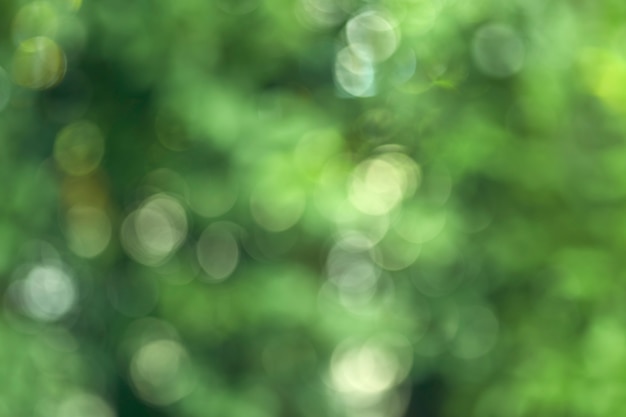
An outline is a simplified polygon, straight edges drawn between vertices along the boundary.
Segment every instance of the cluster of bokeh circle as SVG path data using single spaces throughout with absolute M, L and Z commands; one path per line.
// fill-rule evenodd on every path
M 297 139 L 286 163 L 312 186 L 286 181 L 281 172 L 260 178 L 245 198 L 251 220 L 266 233 L 282 233 L 298 227 L 312 207 L 333 225 L 334 234 L 323 263 L 324 280 L 319 291 L 320 308 L 330 311 L 337 306 L 365 320 L 378 306 L 396 302 L 394 274 L 411 270 L 411 282 L 424 300 L 417 309 L 424 327 L 411 337 L 393 330 L 361 338 L 343 340 L 332 352 L 326 384 L 350 414 L 401 416 L 409 397 L 401 386 L 409 376 L 416 354 L 430 359 L 448 351 L 458 359 L 476 359 L 488 353 L 497 342 L 498 319 L 483 300 L 462 302 L 447 299 L 473 271 L 472 263 L 459 254 L 449 230 L 459 226 L 446 207 L 452 193 L 454 179 L 445 164 L 425 158 L 421 161 L 405 146 L 392 143 L 374 147 L 365 158 L 355 161 L 346 149 L 342 133 L 332 128 L 310 132 Z M 87 29 L 78 16 L 81 0 L 27 2 L 15 15 L 11 32 L 14 48 L 11 66 L 0 70 L 0 110 L 8 105 L 15 89 L 46 90 L 68 83 L 82 90 L 78 100 L 63 111 L 51 110 L 53 118 L 62 125 L 55 137 L 52 156 L 61 177 L 63 206 L 61 220 L 68 248 L 79 258 L 94 260 L 106 253 L 117 239 L 125 255 L 144 268 L 167 269 L 177 262 L 189 262 L 208 282 L 219 283 L 234 275 L 244 252 L 254 258 L 257 250 L 246 247 L 244 226 L 219 218 L 230 211 L 244 193 L 236 188 L 213 184 L 214 178 L 200 178 L 204 193 L 196 193 L 192 178 L 167 169 L 157 169 L 146 177 L 142 199 L 126 208 L 120 222 L 109 200 L 102 165 L 107 149 L 107 134 L 100 125 L 84 117 L 89 104 L 89 84 L 72 63 L 87 41 Z M 332 70 L 337 96 L 348 99 L 367 99 L 378 95 L 390 86 L 411 89 L 421 59 L 409 40 L 432 29 L 447 6 L 445 1 L 420 2 L 419 18 L 376 6 L 347 11 L 332 0 L 300 0 L 294 17 L 312 30 L 340 26 Z M 121 349 L 128 359 L 127 376 L 141 399 L 158 406 L 170 405 L 188 395 L 194 387 L 192 360 L 175 329 L 163 321 L 145 318 L 157 304 L 159 288 L 152 282 L 139 285 L 144 303 L 125 300 L 126 284 L 113 285 L 107 294 L 116 310 L 137 319 L 128 331 L 127 342 Z M 44 244 L 36 248 L 37 258 L 18 271 L 6 297 L 18 313 L 45 324 L 71 320 L 81 298 L 75 274 L 53 247 Z M 507 78 L 523 70 L 525 44 L 513 28 L 498 22 L 481 25 L 472 36 L 470 50 L 477 71 L 488 77 Z M 104 400 L 91 393 L 81 392 L 70 397 L 59 407 L 70 417 L 86 409 L 97 417 L 110 417 L 114 413 Z M 178 131 L 165 113 L 155 117 L 155 132 L 164 147 L 172 151 L 182 150 Z M 191 238 L 194 215 L 211 220 L 195 239 Z M 381 111 L 374 109 L 363 117 L 378 120 Z M 153 185 L 162 182 L 182 184 L 169 189 Z M 433 72 L 433 81 L 445 68 Z

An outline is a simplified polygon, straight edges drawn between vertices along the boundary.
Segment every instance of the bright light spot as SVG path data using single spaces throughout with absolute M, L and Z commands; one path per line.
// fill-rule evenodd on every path
M 58 320 L 68 313 L 76 303 L 77 293 L 73 282 L 66 272 L 59 267 L 52 265 L 40 265 L 32 268 L 26 277 L 20 284 L 22 306 L 24 310 L 28 315 L 37 320 L 49 322 Z
M 359 57 L 364 61 L 373 62 L 380 62 L 385 60 L 391 56 L 396 50 L 399 41 L 395 26 L 388 17 L 377 11 L 370 10 L 362 13 L 350 19 L 346 25 L 346 35 L 350 49 Z
M 112 409 L 109 404 L 99 397 L 88 393 L 77 393 L 62 402 L 59 406 L 57 416 L 60 417 L 115 417 L 115 413 Z
M 121 241 L 124 248 L 129 255 L 138 262 L 146 265 L 155 266 L 160 264 L 167 260 L 174 251 L 178 249 L 185 239 L 187 234 L 187 219 L 185 210 L 177 200 L 165 194 L 157 194 L 147 200 L 124 220 L 121 230 Z
M 364 162 L 357 167 L 351 183 L 350 192 L 350 200 L 356 208 L 367 214 L 376 215 L 386 214 L 402 200 L 402 190 L 399 178 L 399 172 L 393 165 L 386 161 L 378 159 L 372 159 Z
M 86 121 L 80 121 L 71 124 L 62 129 L 57 136 L 54 147 L 54 156 L 56 161 L 60 168 L 70 175 L 79 176 L 86 175 L 94 171 L 100 163 L 104 154 L 104 138 L 99 128 L 93 123 Z
M 511 27 L 501 24 L 489 24 L 480 28 L 475 35 L 472 42 L 472 52 L 475 63 L 479 70 L 489 76 L 496 78 L 504 78 L 513 75 L 521 70 L 524 64 L 525 52 L 524 44 L 517 33 Z
M 375 394 L 389 389 L 393 384 L 397 365 L 394 360 L 378 349 L 368 348 L 363 348 L 356 351 L 352 351 L 345 354 L 337 361 L 333 371 L 333 381 L 336 387 L 342 391 L 356 391 L 360 393 Z
M 350 200 L 355 207 L 364 213 L 372 215 L 380 215 L 388 213 L 405 197 L 412 195 L 421 182 L 421 171 L 419 167 L 414 161 L 404 154 L 394 152 L 385 154 L 367 160 L 358 165 L 353 173 L 352 180 L 350 184 L 349 195 Z
M 35 1 L 22 7 L 15 16 L 13 23 L 12 32 L 13 40 L 18 44 L 30 38 L 38 36 L 43 36 L 53 38 L 55 35 L 59 26 L 59 20 L 56 12 L 52 5 L 45 1 Z
M 226 223 L 216 223 L 207 228 L 202 234 L 197 245 L 197 255 L 199 263 L 206 273 L 214 280 L 223 280 L 232 274 L 236 267 L 239 259 L 239 248 L 230 226 Z
M 462 359 L 473 359 L 484 355 L 490 351 L 497 341 L 498 329 L 498 320 L 491 310 L 479 306 L 464 309 L 460 315 L 460 323 L 456 336 L 451 345 L 451 350 L 452 354 Z
M 376 398 L 392 389 L 404 380 L 408 374 L 412 363 L 412 354 L 410 346 L 405 340 L 396 337 L 392 339 L 371 339 L 364 344 L 346 343 L 339 346 L 333 354 L 331 361 L 331 381 L 334 388 L 345 396 L 347 400 L 365 400 L 369 398 Z
M 193 389 L 195 384 L 191 372 L 191 363 L 186 351 L 177 341 L 162 339 L 152 341 L 145 344 L 133 355 L 130 368 L 130 375 L 134 387 L 141 398 L 153 404 L 161 406 L 169 405 L 178 401 L 190 393 Z
M 6 107 L 9 102 L 11 95 L 11 82 L 9 77 L 5 70 L 0 66 L 0 112 Z
M 302 216 L 306 206 L 306 196 L 304 192 L 296 186 L 291 186 L 280 181 L 271 181 L 257 187 L 250 197 L 250 204 L 252 215 L 256 222 L 262 227 L 269 231 L 276 232 L 287 230 L 296 224 Z
M 372 62 L 357 55 L 351 47 L 345 47 L 337 53 L 335 64 L 335 82 L 342 90 L 351 95 L 357 97 L 369 97 L 375 95 L 376 91 L 374 81 L 375 70 Z
M 50 88 L 59 83 L 62 79 L 66 70 L 66 59 L 63 51 L 56 42 L 46 37 L 34 37 L 26 40 L 20 43 L 15 52 L 12 65 L 12 73 L 14 81 L 19 85 L 25 87 L 38 90 Z
M 108 245 L 111 238 L 112 230 L 111 223 L 107 215 L 102 209 L 86 206 L 74 206 L 67 212 L 66 219 L 66 234 L 69 248 L 79 256 L 87 258 L 92 258 L 98 255 L 104 251 Z

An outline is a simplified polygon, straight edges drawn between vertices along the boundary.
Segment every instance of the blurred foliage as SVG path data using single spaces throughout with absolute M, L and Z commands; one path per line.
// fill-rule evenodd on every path
M 0 3 L 0 250 L 0 416 L 93 417 L 448 416 L 505 417 L 604 416 L 625 414 L 623 379 L 626 360 L 626 312 L 621 297 L 626 239 L 626 124 L 626 4 L 616 1 L 380 0 L 135 0 L 6 0 Z

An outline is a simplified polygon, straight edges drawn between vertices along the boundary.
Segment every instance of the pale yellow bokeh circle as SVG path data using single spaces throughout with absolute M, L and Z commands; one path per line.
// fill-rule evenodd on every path
M 25 87 L 38 90 L 45 89 L 52 87 L 60 82 L 64 75 L 66 70 L 66 60 L 64 52 L 57 43 L 46 37 L 41 36 L 28 39 L 20 43 L 15 52 L 12 67 L 12 73 L 14 81 L 19 85 Z
M 80 121 L 71 124 L 62 129 L 57 136 L 54 147 L 54 157 L 57 163 L 62 170 L 71 175 L 80 176 L 88 174 L 95 170 L 100 163 L 104 154 L 104 140 L 101 130 L 94 124 L 87 121 Z

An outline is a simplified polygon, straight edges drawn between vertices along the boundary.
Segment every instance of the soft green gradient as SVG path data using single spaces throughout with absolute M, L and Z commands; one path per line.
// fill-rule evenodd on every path
M 626 2 L 443 0 L 138 0 L 5 0 L 0 7 L 0 417 L 208 417 L 402 417 L 605 417 L 625 414 L 626 312 L 623 295 L 626 237 Z

